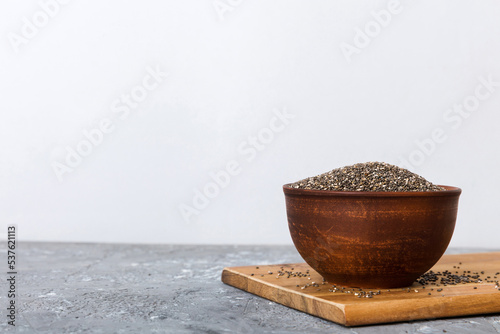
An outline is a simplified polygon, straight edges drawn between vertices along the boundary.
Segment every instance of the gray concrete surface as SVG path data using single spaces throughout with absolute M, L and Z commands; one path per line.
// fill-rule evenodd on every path
M 266 300 L 221 283 L 220 276 L 223 267 L 228 266 L 298 262 L 301 258 L 292 246 L 196 246 L 29 243 L 20 242 L 17 248 L 19 264 L 18 286 L 20 307 L 16 329 L 23 333 L 261 333 L 442 333 L 500 333 L 500 315 L 448 319 L 351 328 L 346 328 Z M 2 279 L 0 302 L 2 312 L 0 332 L 13 330 L 6 322 L 6 280 Z M 0 250 L 6 255 L 5 243 Z M 471 251 L 462 249 L 453 252 Z

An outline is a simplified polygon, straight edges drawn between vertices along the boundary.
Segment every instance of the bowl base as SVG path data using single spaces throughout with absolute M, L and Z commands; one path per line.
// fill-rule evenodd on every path
M 343 276 L 322 275 L 325 280 L 330 284 L 350 288 L 362 288 L 379 289 L 402 288 L 407 287 L 412 285 L 419 276 L 419 275 L 404 276 L 399 278 L 392 276 L 385 277 L 378 275 L 376 277 L 373 275 L 362 275 L 359 274 L 351 276 L 341 275 Z

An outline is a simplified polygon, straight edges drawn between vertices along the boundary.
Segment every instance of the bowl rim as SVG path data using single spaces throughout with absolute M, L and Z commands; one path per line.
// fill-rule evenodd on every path
M 359 191 L 343 191 L 321 190 L 304 189 L 294 188 L 290 186 L 293 183 L 288 183 L 283 186 L 283 190 L 286 195 L 307 195 L 314 196 L 355 197 L 429 197 L 452 196 L 456 196 L 461 195 L 462 189 L 454 186 L 437 185 L 446 189 L 443 191 L 428 191 L 418 192 L 414 191 L 398 192 L 381 192 Z

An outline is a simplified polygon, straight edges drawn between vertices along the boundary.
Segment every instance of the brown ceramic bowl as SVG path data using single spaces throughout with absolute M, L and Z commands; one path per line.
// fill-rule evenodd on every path
M 350 287 L 373 288 L 389 288 L 409 286 L 422 274 L 428 270 L 438 261 L 445 251 L 451 239 L 454 230 L 461 188 L 442 185 L 447 191 L 423 192 L 351 192 L 296 189 L 284 184 L 284 190 L 289 228 L 295 247 L 306 262 L 330 283 Z

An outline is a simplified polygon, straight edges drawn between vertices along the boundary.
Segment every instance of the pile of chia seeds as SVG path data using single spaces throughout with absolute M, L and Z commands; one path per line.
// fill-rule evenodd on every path
M 360 163 L 335 169 L 326 173 L 295 182 L 290 185 L 293 188 L 302 189 L 344 191 L 388 192 L 412 192 L 441 191 L 446 190 L 445 188 L 435 185 L 418 175 L 400 167 L 386 163 L 380 162 L 368 162 L 366 163 Z

